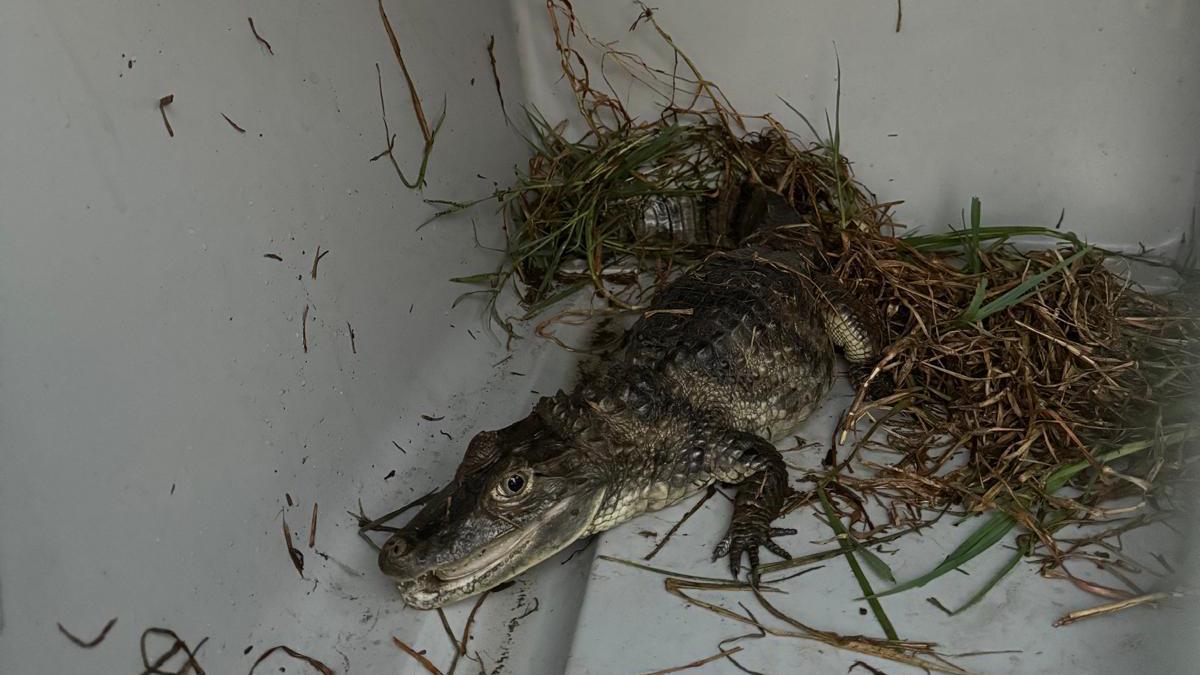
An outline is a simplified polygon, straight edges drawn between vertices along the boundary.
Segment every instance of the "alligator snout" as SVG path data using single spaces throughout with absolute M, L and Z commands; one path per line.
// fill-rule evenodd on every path
M 408 542 L 398 535 L 394 535 L 388 540 L 380 550 L 378 563 L 382 572 L 390 576 L 395 576 L 400 571 L 402 559 L 409 548 Z

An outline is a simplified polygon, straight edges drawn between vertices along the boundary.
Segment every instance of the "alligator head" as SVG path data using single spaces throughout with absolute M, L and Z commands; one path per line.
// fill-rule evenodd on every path
M 587 534 L 606 493 L 606 485 L 595 461 L 588 461 L 584 447 L 561 428 L 547 423 L 544 415 L 535 412 L 523 420 L 498 431 L 483 431 L 472 439 L 454 479 L 426 502 L 420 513 L 384 544 L 379 557 L 379 568 L 396 582 L 407 605 L 422 609 L 434 609 L 487 590 L 513 578 Z

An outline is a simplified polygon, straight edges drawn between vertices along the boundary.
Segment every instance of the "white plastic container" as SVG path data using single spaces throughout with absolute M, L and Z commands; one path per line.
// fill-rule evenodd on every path
M 12 0 L 0 6 L 0 638 L 0 674 L 141 672 L 138 638 L 150 626 L 170 627 L 192 646 L 208 637 L 197 659 L 209 673 L 244 673 L 266 648 L 284 643 L 344 673 L 423 672 L 390 639 L 399 636 L 445 669 L 452 653 L 437 614 L 404 609 L 345 511 L 385 512 L 449 479 L 471 433 L 507 423 L 571 379 L 574 358 L 543 340 L 522 340 L 511 353 L 483 333 L 477 304 L 449 305 L 462 289 L 446 279 L 492 269 L 496 253 L 474 248 L 467 216 L 416 229 L 432 210 L 421 198 L 469 198 L 507 182 L 528 151 L 501 117 L 485 46 L 492 35 L 508 110 L 532 101 L 552 120 L 569 113 L 540 1 L 388 3 L 387 9 L 431 122 L 446 99 L 447 113 L 421 194 L 402 187 L 387 160 L 367 161 L 386 147 L 374 64 L 380 65 L 397 161 L 415 173 L 423 140 L 374 2 L 178 2 Z M 897 219 L 933 230 L 954 222 L 974 194 L 992 224 L 1053 224 L 1065 208 L 1064 226 L 1101 243 L 1172 247 L 1190 224 L 1200 182 L 1200 5 L 1192 1 L 905 2 L 899 33 L 895 5 L 864 1 L 727 3 L 714 0 L 661 0 L 659 18 L 740 109 L 790 116 L 777 94 L 817 120 L 834 105 L 835 44 L 841 59 L 844 150 L 881 201 L 904 199 Z M 490 673 L 631 673 L 678 666 L 714 653 L 719 641 L 748 631 L 667 596 L 660 577 L 599 560 L 597 554 L 639 559 L 654 545 L 638 531 L 666 532 L 686 505 L 621 526 L 569 561 L 548 561 L 481 606 L 470 645 Z M 965 570 L 976 579 L 966 590 L 951 577 L 884 603 L 904 638 L 938 641 L 946 652 L 1021 650 L 963 661 L 978 671 L 1025 673 L 1186 672 L 1197 657 L 1196 615 L 1179 603 L 1051 629 L 1051 620 L 1096 599 L 1021 567 L 975 608 L 951 620 L 924 601 L 931 595 L 956 605 L 1001 561 L 984 555 Z M 815 627 L 876 634 L 841 558 L 791 583 L 780 605 Z M 744 641 L 741 663 L 770 674 L 843 672 L 860 657 L 804 640 Z M 712 500 L 666 547 L 654 564 L 720 575 L 707 558 L 728 517 L 723 500 Z M 637 7 L 609 1 L 576 8 L 593 33 L 644 53 L 663 55 L 648 32 L 626 33 Z M 942 526 L 888 559 L 898 577 L 911 577 L 953 547 L 964 533 Z M 803 511 L 791 516 L 793 553 L 816 549 L 829 533 Z M 847 398 L 843 387 L 801 433 L 824 439 Z M 87 639 L 113 617 L 120 619 L 100 646 L 82 650 L 58 633 L 56 623 Z M 293 570 L 280 532 L 284 516 L 305 559 L 305 579 Z M 473 211 L 484 242 L 498 242 L 497 221 L 489 210 Z M 257 672 L 306 672 L 277 654 Z M 469 602 L 446 610 L 456 633 L 465 623 Z M 169 93 L 173 138 L 164 127 L 157 101 Z M 1166 537 L 1155 550 L 1181 561 L 1180 542 Z M 314 549 L 307 547 L 312 505 L 320 504 Z M 736 672 L 727 660 L 691 672 Z M 275 53 L 256 42 L 246 15 Z M 904 667 L 872 660 L 890 674 Z

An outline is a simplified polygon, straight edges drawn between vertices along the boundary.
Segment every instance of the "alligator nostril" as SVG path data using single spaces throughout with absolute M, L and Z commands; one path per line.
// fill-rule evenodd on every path
M 395 537 L 384 544 L 380 550 L 379 555 L 379 564 L 382 570 L 386 573 L 394 573 L 402 558 L 409 548 L 408 543 L 399 537 Z
M 401 539 L 395 539 L 389 544 L 388 549 L 390 555 L 397 558 L 403 555 L 407 549 L 406 543 Z

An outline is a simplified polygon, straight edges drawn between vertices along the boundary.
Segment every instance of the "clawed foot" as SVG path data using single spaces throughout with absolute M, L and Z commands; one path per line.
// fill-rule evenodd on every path
M 743 551 L 750 559 L 751 579 L 755 579 L 758 574 L 760 545 L 783 559 L 791 559 L 791 555 L 784 549 L 772 540 L 773 537 L 797 534 L 797 530 L 792 528 L 776 528 L 745 521 L 734 520 L 727 533 L 714 550 L 713 560 L 728 555 L 730 568 L 733 578 L 738 579 Z

